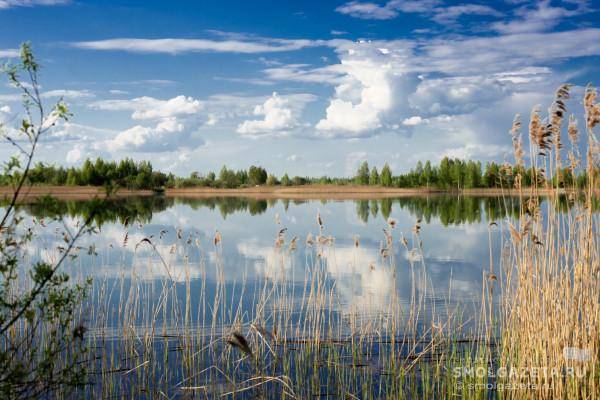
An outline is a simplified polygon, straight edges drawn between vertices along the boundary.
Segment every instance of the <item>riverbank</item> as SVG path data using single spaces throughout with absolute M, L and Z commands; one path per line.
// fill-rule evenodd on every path
M 427 188 L 400 188 L 373 186 L 339 185 L 304 185 L 302 186 L 262 186 L 245 188 L 227 189 L 202 187 L 192 188 L 167 189 L 159 194 L 169 197 L 207 198 L 214 197 L 246 197 L 260 199 L 296 199 L 300 200 L 317 199 L 333 199 L 348 200 L 373 199 L 416 196 L 451 195 L 474 196 L 518 196 L 520 191 L 495 188 L 463 189 L 444 190 Z M 32 186 L 24 189 L 21 194 L 21 198 L 33 199 L 48 195 L 65 200 L 82 200 L 106 196 L 105 189 L 101 187 L 85 186 Z M 113 196 L 117 197 L 140 196 L 148 196 L 157 194 L 151 190 L 136 190 L 120 189 Z M 9 199 L 13 192 L 11 187 L 0 187 L 0 199 Z M 543 195 L 550 195 L 552 190 L 539 189 L 538 194 Z M 528 195 L 531 189 L 523 188 L 522 195 Z M 564 189 L 559 193 L 567 193 Z

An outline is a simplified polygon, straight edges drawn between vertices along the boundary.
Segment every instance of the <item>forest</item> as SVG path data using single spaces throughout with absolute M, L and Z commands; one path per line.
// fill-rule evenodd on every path
M 531 186 L 537 178 L 538 185 L 543 185 L 546 181 L 554 186 L 583 188 L 587 180 L 585 170 L 578 173 L 568 168 L 561 169 L 551 178 L 546 177 L 543 170 L 489 162 L 484 167 L 480 161 L 452 159 L 445 156 L 437 166 L 428 161 L 424 163 L 419 161 L 414 168 L 404 173 L 394 174 L 387 162 L 379 171 L 376 166 L 370 167 L 367 161 L 362 162 L 353 177 L 312 177 L 290 176 L 286 173 L 279 178 L 260 166 L 251 166 L 247 169 L 233 170 L 224 165 L 218 173 L 212 172 L 201 173 L 196 171 L 185 177 L 180 177 L 173 174 L 154 170 L 150 161 L 137 162 L 130 158 L 119 161 L 107 161 L 100 158 L 93 160 L 88 159 L 79 167 L 65 167 L 38 163 L 30 170 L 26 180 L 33 185 L 76 186 L 95 186 L 117 188 L 157 190 L 167 188 L 187 188 L 200 187 L 223 188 L 240 188 L 266 185 L 297 186 L 312 184 L 347 185 L 364 185 L 403 188 L 462 189 L 485 188 L 509 188 L 514 187 L 516 176 L 520 175 L 522 187 Z M 20 177 L 16 173 L 10 174 L 6 173 L 0 176 L 0 186 L 9 186 Z

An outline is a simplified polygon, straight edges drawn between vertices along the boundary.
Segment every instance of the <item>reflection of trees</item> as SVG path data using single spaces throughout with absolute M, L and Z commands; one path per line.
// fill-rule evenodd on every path
M 217 209 L 224 218 L 236 212 L 247 212 L 251 215 L 258 215 L 282 201 L 286 211 L 291 201 L 295 205 L 305 204 L 308 200 L 268 200 L 238 197 L 184 198 L 173 198 L 161 196 L 140 196 L 101 200 L 59 200 L 49 197 L 43 198 L 35 202 L 20 204 L 17 208 L 39 218 L 56 218 L 62 216 L 86 218 L 94 210 L 94 222 L 100 226 L 107 222 L 138 222 L 146 223 L 151 220 L 154 213 L 163 211 L 176 204 L 183 204 L 194 209 L 207 208 L 211 210 Z M 520 208 L 520 199 L 515 197 L 419 196 L 418 197 L 386 198 L 379 200 L 355 200 L 357 217 L 367 224 L 369 217 L 376 218 L 379 212 L 386 221 L 391 214 L 393 205 L 408 211 L 411 215 L 428 223 L 433 218 L 438 218 L 443 225 L 470 223 L 502 219 L 508 216 L 518 216 Z M 580 202 L 584 199 L 562 196 L 552 200 L 548 206 L 560 212 L 566 212 L 576 202 Z M 600 209 L 600 201 L 593 197 L 592 208 L 595 212 Z M 4 204 L 0 201 L 0 207 Z
M 369 218 L 369 201 L 367 200 L 360 200 L 356 201 L 356 210 L 358 218 L 364 222 L 365 223 L 367 223 Z
M 127 220 L 130 223 L 136 222 L 146 223 L 151 221 L 153 213 L 163 211 L 172 206 L 174 203 L 173 199 L 160 196 L 141 196 L 139 197 L 129 197 L 121 199 L 94 199 L 82 201 L 80 200 L 60 200 L 50 197 L 45 197 L 30 203 L 25 203 L 18 205 L 18 209 L 38 218 L 45 218 L 50 219 L 68 216 L 69 217 L 81 217 L 85 219 L 94 212 L 93 222 L 99 227 L 105 223 L 118 222 L 124 224 Z
M 269 205 L 266 200 L 238 197 L 213 197 L 209 198 L 176 198 L 176 203 L 190 206 L 192 209 L 207 208 L 211 210 L 218 208 L 221 215 L 225 218 L 229 215 L 238 212 L 243 212 L 247 211 L 252 215 L 256 215 L 264 213 L 268 207 L 273 205 Z

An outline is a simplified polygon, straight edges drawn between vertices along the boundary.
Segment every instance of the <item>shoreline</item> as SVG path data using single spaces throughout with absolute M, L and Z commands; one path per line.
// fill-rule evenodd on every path
M 314 199 L 349 200 L 379 199 L 386 198 L 420 196 L 438 196 L 442 195 L 494 197 L 501 196 L 519 196 L 519 191 L 512 189 L 486 188 L 451 190 L 420 188 L 400 188 L 373 186 L 341 185 L 305 185 L 301 186 L 266 186 L 230 189 L 198 187 L 193 188 L 166 189 L 161 193 L 157 193 L 151 190 L 136 190 L 120 189 L 112 196 L 117 197 L 149 196 L 156 195 L 168 197 L 202 198 L 219 197 L 245 197 L 259 199 L 274 199 L 307 200 Z M 20 198 L 32 199 L 47 196 L 65 200 L 83 200 L 106 196 L 105 192 L 103 187 L 86 186 L 32 186 L 23 189 Z M 0 187 L 0 199 L 9 199 L 13 192 L 12 187 Z M 545 196 L 552 195 L 555 191 L 551 189 L 538 189 L 538 194 Z M 521 192 L 523 196 L 530 196 L 530 188 L 523 188 Z M 564 194 L 572 191 L 561 189 L 558 194 Z

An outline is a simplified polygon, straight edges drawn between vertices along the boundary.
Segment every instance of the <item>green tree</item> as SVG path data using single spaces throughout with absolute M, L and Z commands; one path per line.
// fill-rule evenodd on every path
M 378 171 L 376 167 L 371 168 L 371 172 L 369 180 L 369 185 L 374 186 L 379 185 L 380 183 L 380 177 Z
M 390 168 L 388 164 L 386 163 L 382 169 L 380 179 L 381 185 L 385 187 L 389 187 L 392 186 L 392 173 Z
M 249 168 L 248 173 L 249 184 L 254 186 L 255 185 L 262 185 L 266 183 L 267 179 L 267 173 L 265 169 L 261 167 L 258 167 L 253 165 Z
M 355 179 L 357 184 L 362 185 L 368 185 L 370 176 L 368 163 L 369 162 L 366 161 L 362 162 L 357 171 L 357 174 Z
M 219 185 L 225 188 L 234 188 L 238 187 L 239 183 L 237 179 L 236 174 L 234 171 L 230 170 L 225 166 L 223 166 L 219 174 Z
M 289 186 L 291 185 L 291 181 L 287 173 L 285 173 L 281 179 L 281 185 L 284 186 Z
M 266 184 L 269 186 L 274 186 L 278 184 L 278 180 L 277 179 L 274 175 L 270 174 L 269 174 L 266 180 Z

